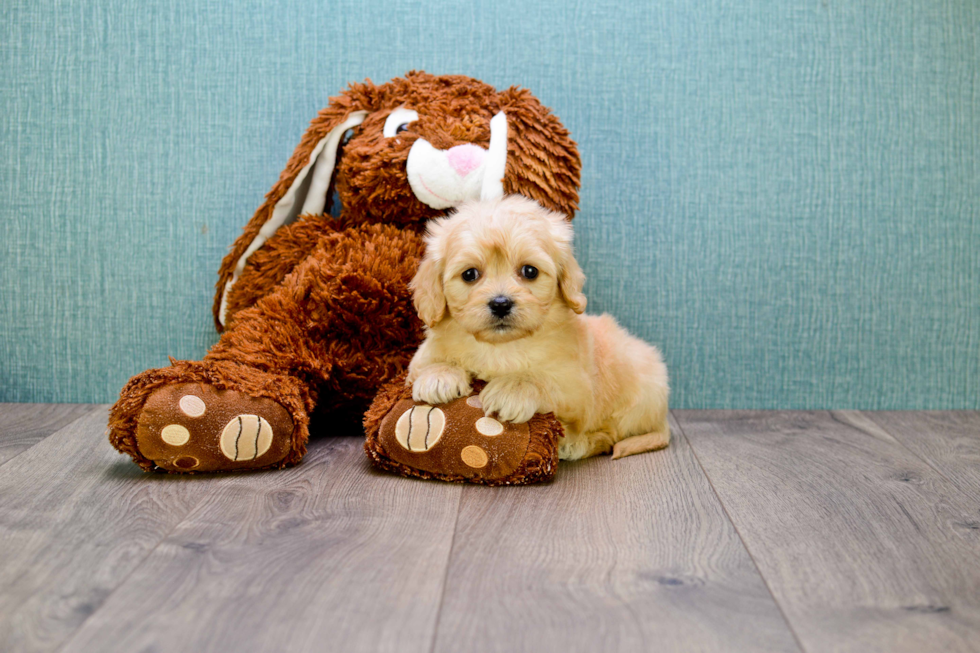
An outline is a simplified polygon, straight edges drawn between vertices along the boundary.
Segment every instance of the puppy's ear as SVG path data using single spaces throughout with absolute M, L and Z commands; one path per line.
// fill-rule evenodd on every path
M 438 323 L 444 318 L 448 308 L 442 284 L 442 263 L 434 257 L 427 254 L 423 259 L 415 276 L 409 285 L 413 292 L 413 302 L 420 317 L 427 326 L 431 327 Z
M 586 276 L 573 256 L 568 256 L 562 263 L 559 272 L 559 289 L 563 298 L 571 309 L 578 314 L 584 313 L 587 305 L 587 298 L 582 292 Z
M 575 313 L 580 314 L 584 313 L 587 303 L 587 299 L 583 293 L 583 288 L 586 278 L 584 273 L 574 257 L 573 242 L 574 234 L 569 219 L 564 215 L 544 209 L 535 205 L 533 213 L 547 225 L 548 237 L 553 246 L 553 257 L 558 268 L 558 284 L 560 293 L 565 302 Z

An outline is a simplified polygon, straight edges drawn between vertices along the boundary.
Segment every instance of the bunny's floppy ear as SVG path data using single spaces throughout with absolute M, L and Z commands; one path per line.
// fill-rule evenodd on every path
M 562 213 L 571 218 L 578 208 L 578 191 L 580 183 L 581 164 L 576 145 L 561 122 L 526 89 L 513 87 L 498 94 L 501 110 L 506 116 L 508 154 L 502 189 L 508 194 L 519 194 L 535 200 L 548 209 Z
M 263 245 L 281 227 L 292 222 L 300 215 L 323 213 L 337 157 L 337 153 L 345 132 L 361 124 L 371 111 L 376 110 L 367 98 L 379 98 L 380 94 L 371 92 L 377 88 L 369 84 L 352 84 L 344 94 L 331 99 L 331 103 L 313 120 L 277 182 L 222 262 L 213 310 L 218 331 L 222 330 L 228 320 L 228 297 L 232 288 L 243 272 L 249 257 Z

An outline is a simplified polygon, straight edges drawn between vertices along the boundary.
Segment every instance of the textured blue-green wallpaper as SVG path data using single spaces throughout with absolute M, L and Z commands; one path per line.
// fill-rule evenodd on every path
M 584 163 L 581 213 L 574 224 L 592 310 L 613 312 L 629 328 L 663 347 L 673 378 L 676 407 L 980 408 L 980 3 L 969 0 L 934 2 L 711 0 L 624 3 L 607 0 L 366 2 L 63 0 L 5 0 L 0 18 L 0 401 L 110 402 L 130 375 L 173 357 L 199 358 L 215 339 L 209 310 L 218 262 L 274 181 L 314 113 L 350 80 L 384 80 L 413 68 L 475 76 L 498 86 L 525 85 L 556 111 L 579 142 Z

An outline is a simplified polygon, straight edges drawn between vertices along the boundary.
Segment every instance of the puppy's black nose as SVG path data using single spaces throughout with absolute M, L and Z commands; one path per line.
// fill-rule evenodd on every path
M 496 317 L 501 318 L 505 317 L 510 313 L 513 306 L 513 302 L 510 298 L 501 295 L 493 298 L 489 301 L 488 305 L 491 311 Z

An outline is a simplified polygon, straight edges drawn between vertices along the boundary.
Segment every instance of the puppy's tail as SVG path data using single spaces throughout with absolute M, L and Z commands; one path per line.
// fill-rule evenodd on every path
M 662 449 L 667 447 L 670 442 L 670 427 L 666 424 L 663 430 L 629 437 L 615 443 L 613 448 L 612 457 L 613 460 L 640 453 Z

